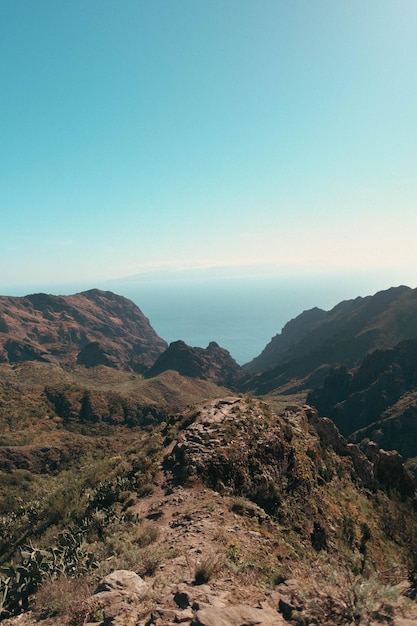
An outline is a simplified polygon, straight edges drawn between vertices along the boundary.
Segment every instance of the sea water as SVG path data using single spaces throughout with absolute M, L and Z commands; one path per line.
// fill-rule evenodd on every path
M 118 284 L 118 292 L 134 301 L 149 319 L 156 332 L 169 343 L 180 339 L 191 346 L 206 347 L 212 340 L 227 349 L 239 364 L 244 364 L 260 354 L 272 337 L 279 333 L 287 322 L 306 310 L 316 306 L 327 311 L 341 301 L 369 293 L 359 283 L 332 277 L 326 279 L 288 278 L 235 279 L 216 281 L 159 283 L 151 284 Z

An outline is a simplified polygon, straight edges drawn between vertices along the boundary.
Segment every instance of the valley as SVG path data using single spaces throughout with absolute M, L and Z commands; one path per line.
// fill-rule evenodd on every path
M 114 294 L 93 290 L 72 296 L 33 295 L 22 298 L 0 297 L 0 565 L 0 617 L 5 625 L 120 626 L 161 626 L 182 623 L 189 626 L 277 624 L 389 624 L 401 626 L 417 623 L 415 596 L 417 528 L 414 470 L 416 397 L 417 290 L 401 287 L 339 304 L 329 312 L 313 309 L 290 321 L 253 362 L 240 367 L 227 351 L 212 341 L 206 349 L 190 347 L 180 340 L 167 346 L 133 302 Z

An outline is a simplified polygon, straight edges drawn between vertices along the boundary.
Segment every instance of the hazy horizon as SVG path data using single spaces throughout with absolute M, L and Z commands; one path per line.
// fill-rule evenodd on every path
M 417 289 L 417 279 L 412 268 L 407 272 L 392 271 L 356 272 L 296 272 L 276 273 L 273 265 L 255 265 L 249 266 L 224 266 L 175 270 L 157 269 L 109 279 L 93 280 L 80 277 L 71 281 L 48 281 L 42 280 L 17 284 L 0 284 L 0 295 L 22 296 L 37 292 L 43 292 L 55 295 L 66 295 L 95 288 L 112 291 L 123 296 L 126 289 L 154 286 L 159 289 L 174 288 L 178 285 L 189 286 L 240 284 L 246 283 L 253 288 L 257 282 L 282 283 L 293 282 L 294 285 L 312 282 L 316 284 L 325 283 L 337 286 L 334 298 L 348 299 L 352 297 L 371 295 L 379 291 L 402 285 Z

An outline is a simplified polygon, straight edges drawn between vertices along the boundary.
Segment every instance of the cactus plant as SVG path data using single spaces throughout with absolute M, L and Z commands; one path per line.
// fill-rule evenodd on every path
M 6 615 L 15 615 L 28 608 L 29 597 L 36 592 L 39 586 L 46 575 L 53 576 L 64 574 L 75 576 L 95 566 L 94 556 L 86 551 L 83 544 L 83 533 L 66 530 L 60 533 L 57 538 L 56 545 L 45 549 L 40 549 L 30 544 L 20 550 L 20 561 L 18 565 L 11 564 L 6 567 L 0 569 L 0 618 Z

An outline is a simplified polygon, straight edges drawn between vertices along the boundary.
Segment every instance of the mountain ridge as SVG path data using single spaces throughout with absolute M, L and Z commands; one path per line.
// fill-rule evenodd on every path
M 122 439 L 118 429 L 96 460 L 82 461 L 71 491 L 57 484 L 48 507 L 37 501 L 24 502 L 25 516 L 14 517 L 7 511 L 1 519 L 17 546 L 31 514 L 31 530 L 44 540 L 42 552 L 31 542 L 31 552 L 21 549 L 24 562 L 63 552 L 67 542 L 81 536 L 83 544 L 68 554 L 68 567 L 74 567 L 76 574 L 58 575 L 48 561 L 41 561 L 51 574 L 43 576 L 43 584 L 23 589 L 26 605 L 16 604 L 14 593 L 20 593 L 13 564 L 8 567 L 10 591 L 2 610 L 5 626 L 57 625 L 68 626 L 169 626 L 180 622 L 186 626 L 265 626 L 319 624 L 323 626 L 380 623 L 403 626 L 417 615 L 415 604 L 401 596 L 414 590 L 404 578 L 415 554 L 413 505 L 415 485 L 397 455 L 374 451 L 368 456 L 344 439 L 330 420 L 320 419 L 311 407 L 290 406 L 277 414 L 262 400 L 228 395 L 173 414 L 145 436 Z M 64 527 L 56 541 L 45 530 L 45 520 Z M 70 508 L 72 516 L 59 517 L 59 504 Z M 389 493 L 399 482 L 404 488 L 400 497 Z M 84 566 L 87 554 L 95 569 Z M 0 543 L 5 550 L 5 538 L 0 535 Z M 14 475 L 25 478 L 21 470 Z
M 166 351 L 161 354 L 151 368 L 148 369 L 144 374 L 147 379 L 166 371 L 171 370 L 177 371 L 181 375 L 204 380 L 209 380 L 217 384 L 223 385 L 234 390 L 238 389 L 239 383 L 243 376 L 243 372 L 241 368 L 231 356 L 229 352 L 212 340 L 206 348 L 190 347 L 184 342 L 180 340 L 170 344 Z
M 356 368 L 350 370 L 343 365 L 331 369 L 322 386 L 309 393 L 307 401 L 316 407 L 320 415 L 329 417 L 333 420 L 343 435 L 358 443 L 372 441 L 387 450 L 397 449 L 406 459 L 417 456 L 416 434 L 417 396 L 417 340 L 404 340 L 393 347 L 382 350 L 376 350 L 366 355 L 361 364 Z
M 347 367 L 353 367 L 359 363 L 370 350 L 392 346 L 402 339 L 417 339 L 417 291 L 403 285 L 378 292 L 373 296 L 361 297 L 341 302 L 328 312 L 316 308 L 304 312 L 285 326 L 280 334 L 274 337 L 259 356 L 243 367 L 248 374 L 244 389 L 262 394 L 280 388 L 284 390 L 310 389 L 320 385 L 331 368 L 339 363 L 345 363 Z
M 66 296 L 57 296 L 40 293 L 22 297 L 0 296 L 0 361 L 4 363 L 18 363 L 24 361 L 38 361 L 42 362 L 80 364 L 90 367 L 100 365 L 104 365 L 137 371 L 142 371 L 151 365 L 168 344 L 158 336 L 140 309 L 128 299 L 110 292 L 92 289 L 78 294 Z

